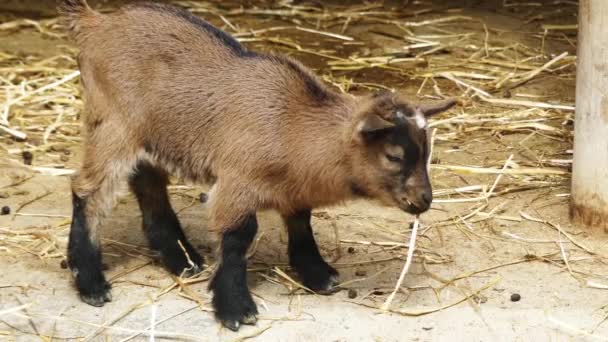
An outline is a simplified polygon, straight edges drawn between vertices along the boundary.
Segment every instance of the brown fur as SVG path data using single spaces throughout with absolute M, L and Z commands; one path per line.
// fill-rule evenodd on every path
M 401 107 L 408 117 L 401 124 L 403 134 L 409 134 L 419 152 L 423 154 L 427 145 L 425 130 L 417 127 L 411 117 L 418 108 L 393 94 L 356 98 L 330 90 L 301 64 L 291 58 L 252 53 L 184 14 L 166 5 L 129 5 L 109 14 L 98 14 L 80 1 L 73 0 L 63 10 L 70 22 L 74 38 L 81 52 L 78 58 L 87 108 L 84 124 L 84 158 L 81 170 L 73 181 L 73 190 L 79 197 L 88 197 L 87 216 L 90 228 L 94 232 L 100 218 L 110 209 L 117 186 L 133 172 L 137 163 L 143 159 L 197 182 L 215 181 L 215 190 L 210 202 L 212 216 L 210 227 L 220 230 L 230 229 L 244 216 L 259 209 L 274 208 L 287 215 L 301 209 L 337 204 L 358 195 L 378 199 L 388 205 L 404 206 L 404 199 L 415 203 L 413 192 L 428 184 L 425 158 L 415 161 L 408 183 L 389 180 L 402 171 L 400 166 L 387 162 L 384 153 L 395 153 L 395 147 L 384 140 L 367 140 L 365 134 L 398 125 L 393 114 Z M 449 108 L 453 102 L 439 105 L 439 111 Z M 407 159 L 408 155 L 403 151 L 396 153 Z

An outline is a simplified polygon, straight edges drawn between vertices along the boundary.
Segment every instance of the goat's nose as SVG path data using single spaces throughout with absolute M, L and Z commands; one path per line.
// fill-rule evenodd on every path
M 429 191 L 424 191 L 421 196 L 422 202 L 423 203 L 427 206 L 430 206 L 431 203 L 433 198 L 432 193 Z

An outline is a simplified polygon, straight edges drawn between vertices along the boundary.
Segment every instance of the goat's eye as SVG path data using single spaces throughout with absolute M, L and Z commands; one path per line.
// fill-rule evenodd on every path
M 397 163 L 401 163 L 403 161 L 402 158 L 394 156 L 389 154 L 385 154 L 386 158 L 391 162 Z

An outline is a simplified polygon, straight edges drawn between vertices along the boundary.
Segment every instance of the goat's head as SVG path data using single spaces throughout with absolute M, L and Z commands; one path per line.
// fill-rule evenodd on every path
M 376 199 L 387 205 L 396 206 L 409 213 L 418 214 L 429 210 L 432 200 L 432 189 L 429 179 L 427 163 L 429 158 L 429 140 L 427 134 L 427 119 L 433 115 L 447 110 L 455 104 L 456 100 L 447 100 L 434 104 L 412 104 L 396 94 L 382 93 L 363 100 L 354 119 L 351 141 L 351 155 L 354 192 Z

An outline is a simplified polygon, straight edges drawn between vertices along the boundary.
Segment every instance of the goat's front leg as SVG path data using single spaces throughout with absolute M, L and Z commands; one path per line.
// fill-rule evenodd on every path
M 295 269 L 305 286 L 318 293 L 323 294 L 330 294 L 336 291 L 335 285 L 337 284 L 339 275 L 337 271 L 326 262 L 321 256 L 314 238 L 311 223 L 311 210 L 302 210 L 295 213 L 282 216 L 287 227 L 289 240 L 288 245 L 288 252 L 291 267 Z
M 234 331 L 238 330 L 241 324 L 255 324 L 257 320 L 256 316 L 258 312 L 247 285 L 247 265 L 246 254 L 256 234 L 258 226 L 255 214 L 249 214 L 236 225 L 227 229 L 222 233 L 221 248 L 217 268 L 209 287 L 213 292 L 213 298 L 212 302 L 216 316 L 224 326 Z

